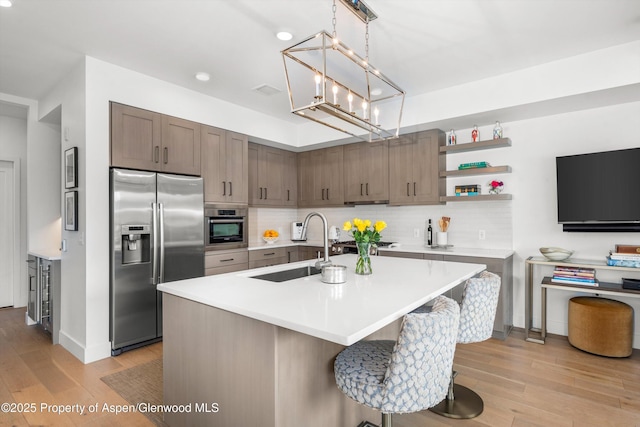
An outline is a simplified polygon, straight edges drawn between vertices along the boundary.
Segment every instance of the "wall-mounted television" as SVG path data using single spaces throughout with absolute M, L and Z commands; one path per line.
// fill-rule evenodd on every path
M 640 231 L 640 148 L 556 157 L 558 223 L 563 224 L 564 231 Z

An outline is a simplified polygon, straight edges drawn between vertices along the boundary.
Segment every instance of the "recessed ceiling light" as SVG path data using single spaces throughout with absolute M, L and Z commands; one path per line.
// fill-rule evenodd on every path
M 277 33 L 276 36 L 279 40 L 286 41 L 291 40 L 293 36 L 290 32 L 285 31 L 281 31 Z
M 210 74 L 205 72 L 199 72 L 195 74 L 195 77 L 197 80 L 205 82 L 210 80 Z
M 12 1 L 10 0 L 0 0 L 0 7 L 7 7 L 7 8 L 12 6 Z

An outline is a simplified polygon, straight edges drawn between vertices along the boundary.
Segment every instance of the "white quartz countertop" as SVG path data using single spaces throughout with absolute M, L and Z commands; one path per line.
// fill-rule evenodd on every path
M 485 264 L 476 264 L 384 257 L 372 257 L 373 274 L 368 276 L 355 275 L 356 255 L 347 254 L 332 258 L 333 263 L 347 266 L 346 282 L 341 284 L 327 284 L 322 282 L 320 274 L 278 283 L 254 278 L 250 276 L 292 269 L 311 264 L 306 261 L 160 284 L 158 290 L 170 294 L 346 346 L 353 344 L 485 269 Z
M 34 256 L 38 258 L 42 258 L 51 261 L 61 260 L 61 254 L 60 250 L 50 250 L 42 249 L 40 250 L 30 250 L 28 251 L 28 255 L 30 255 Z
M 514 251 L 510 249 L 495 249 L 473 248 L 455 247 L 455 246 L 444 248 L 430 248 L 423 245 L 411 245 L 398 244 L 392 248 L 387 247 L 379 248 L 379 252 L 389 251 L 390 252 L 405 252 L 420 253 L 437 254 L 463 256 L 493 258 L 506 259 L 514 254 Z

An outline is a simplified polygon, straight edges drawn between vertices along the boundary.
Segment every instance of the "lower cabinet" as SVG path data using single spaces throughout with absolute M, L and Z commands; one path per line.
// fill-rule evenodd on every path
M 501 288 L 492 337 L 505 340 L 513 326 L 513 297 L 512 293 L 513 283 L 513 256 L 504 259 L 453 255 L 410 252 L 401 252 L 381 251 L 379 256 L 385 256 L 423 259 L 432 260 L 482 264 L 487 265 L 487 271 L 497 274 L 501 277 Z M 458 300 L 463 296 L 461 290 L 454 290 L 452 297 Z
M 318 246 L 298 246 L 299 254 L 299 261 L 305 260 L 322 259 L 324 258 L 324 247 Z
M 282 247 L 259 249 L 249 251 L 249 269 L 270 266 L 307 260 L 311 260 L 324 257 L 324 247 L 316 246 L 291 246 L 287 247 Z
M 250 269 L 270 266 L 282 264 L 288 262 L 287 253 L 287 247 L 275 247 L 277 248 L 272 248 L 249 251 L 249 267 Z
M 205 274 L 206 276 L 244 270 L 248 269 L 249 257 L 248 249 L 236 249 L 238 250 L 218 251 L 209 251 L 205 253 Z

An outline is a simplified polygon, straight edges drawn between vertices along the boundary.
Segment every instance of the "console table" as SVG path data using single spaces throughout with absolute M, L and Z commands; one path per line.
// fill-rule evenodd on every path
M 552 283 L 550 277 L 544 277 L 541 283 L 541 328 L 534 328 L 532 324 L 533 302 L 533 269 L 535 265 L 560 266 L 586 268 L 593 268 L 597 270 L 614 270 L 620 272 L 629 272 L 640 273 L 640 269 L 631 267 L 608 266 L 605 261 L 582 260 L 552 261 L 542 257 L 528 257 L 525 261 L 525 340 L 541 344 L 545 343 L 546 333 L 547 289 L 553 289 L 569 291 L 575 291 L 600 295 L 607 295 L 640 298 L 640 291 L 624 289 L 620 283 L 599 282 L 599 286 L 589 286 Z

